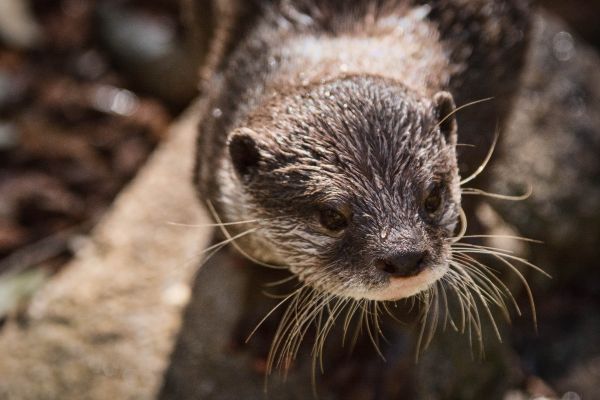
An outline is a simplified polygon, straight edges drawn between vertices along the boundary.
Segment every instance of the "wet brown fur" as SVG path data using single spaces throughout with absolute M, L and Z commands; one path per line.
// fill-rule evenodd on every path
M 348 0 L 266 1 L 215 2 L 218 23 L 209 60 L 203 74 L 203 90 L 211 103 L 201 121 L 195 180 L 202 200 L 208 203 L 226 223 L 249 219 L 259 222 L 227 228 L 234 236 L 253 226 L 256 230 L 237 241 L 240 247 L 260 261 L 286 265 L 303 280 L 317 289 L 359 298 L 371 290 L 385 288 L 389 279 L 374 271 L 373 263 L 393 249 L 419 247 L 427 250 L 429 271 L 448 261 L 450 249 L 447 240 L 452 234 L 461 206 L 455 132 L 445 136 L 438 124 L 441 118 L 434 99 L 437 92 L 449 91 L 457 104 L 493 96 L 495 101 L 457 114 L 459 141 L 478 145 L 476 152 L 457 154 L 460 161 L 471 166 L 480 160 L 498 125 L 504 121 L 518 83 L 529 27 L 529 6 L 526 0 L 352 1 Z M 352 209 L 352 224 L 341 239 L 319 231 L 315 216 L 322 205 Z M 447 186 L 445 217 L 430 224 L 417 212 L 427 187 L 434 181 L 445 181 Z M 238 137 L 251 142 L 251 150 L 256 152 L 257 165 L 245 174 L 234 170 L 227 146 Z

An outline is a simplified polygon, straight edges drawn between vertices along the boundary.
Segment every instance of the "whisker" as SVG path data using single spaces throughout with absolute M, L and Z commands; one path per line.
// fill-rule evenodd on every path
M 453 251 L 474 251 L 478 250 L 484 253 L 488 251 L 491 252 L 497 252 L 503 254 L 511 254 L 515 251 L 510 250 L 493 247 L 492 246 L 480 245 L 469 243 L 463 242 L 461 243 L 452 244 L 451 247 Z
M 243 250 L 241 248 L 235 241 L 230 242 L 236 250 L 245 257 L 249 260 L 259 265 L 270 268 L 279 269 L 287 269 L 287 267 L 268 264 L 258 260 L 254 258 L 249 255 Z M 217 223 L 222 224 L 222 222 L 210 200 L 207 200 L 207 204 L 210 211 L 217 222 Z M 220 225 L 219 227 L 222 232 L 227 238 L 231 238 L 230 234 L 224 226 Z
M 432 304 L 434 304 L 432 319 L 428 333 L 428 336 L 425 342 L 424 349 L 426 351 L 429 347 L 436 331 L 439 319 L 439 303 L 438 286 L 434 284 L 431 288 L 432 296 Z
M 501 286 L 502 290 L 511 300 L 516 311 L 519 316 L 523 315 L 522 314 L 521 310 L 516 300 L 509 289 L 500 278 L 493 273 L 490 267 L 487 266 L 469 255 L 463 254 L 457 254 L 457 257 L 461 258 L 466 262 L 474 263 L 475 264 L 482 268 L 482 271 L 486 271 L 489 277 L 494 280 L 497 284 Z
M 477 235 L 465 235 L 461 237 L 465 239 L 482 238 L 498 238 L 511 239 L 528 242 L 539 244 L 543 244 L 543 242 L 542 241 L 530 238 L 513 235 L 488 235 L 481 234 Z M 463 244 L 465 243 L 460 243 Z
M 528 188 L 525 194 L 519 195 L 506 195 L 488 192 L 480 189 L 474 188 L 467 188 L 461 189 L 461 195 L 477 195 L 499 199 L 511 201 L 521 201 L 526 199 L 530 197 L 533 192 L 533 189 L 531 185 L 528 185 Z
M 459 211 L 460 222 L 461 224 L 461 229 L 458 235 L 450 239 L 453 243 L 457 242 L 463 238 L 466 232 L 468 224 L 466 215 L 462 207 L 461 207 Z
M 513 255 L 507 253 L 501 249 L 489 250 L 493 248 L 486 248 L 481 250 L 475 249 L 459 249 L 458 252 L 461 253 L 490 254 L 498 258 L 503 258 L 505 257 L 523 264 L 529 267 L 548 278 L 552 279 L 552 276 L 539 267 L 523 258 Z
M 348 330 L 352 320 L 355 314 L 359 307 L 359 303 L 358 301 L 354 299 L 350 299 L 351 301 L 351 306 L 349 307 L 344 321 L 343 330 L 342 346 L 344 346 L 347 333 Z
M 499 135 L 499 130 L 500 129 L 496 128 L 494 136 L 493 141 L 484 160 L 476 170 L 475 172 L 474 172 L 466 178 L 461 180 L 460 183 L 461 186 L 466 183 L 470 182 L 482 173 L 491 159 L 498 141 Z
M 283 304 L 289 300 L 291 298 L 299 293 L 303 288 L 299 288 L 288 295 L 270 310 L 259 322 L 251 332 L 246 339 L 245 342 L 246 344 L 251 339 L 254 334 L 258 329 L 268 318 L 271 315 Z
M 386 361 L 385 357 L 380 349 L 379 344 L 377 338 L 378 336 L 373 334 L 371 327 L 371 322 L 370 324 L 372 314 L 368 309 L 371 304 L 371 300 L 365 300 L 363 307 L 363 312 L 365 316 L 364 321 L 366 330 L 371 342 L 373 345 L 378 356 L 384 361 Z
M 298 278 L 297 277 L 295 274 L 290 275 L 290 276 L 276 281 L 270 282 L 265 283 L 263 286 L 268 287 L 273 287 L 284 284 L 291 281 Z
M 258 219 L 253 219 L 242 221 L 219 223 L 192 224 L 181 223 L 179 222 L 170 221 L 164 222 L 168 225 L 181 227 L 198 228 L 210 227 L 229 226 L 260 222 L 276 219 L 277 217 L 272 218 Z
M 200 254 L 203 254 L 215 248 L 222 246 L 224 246 L 240 238 L 256 231 L 256 228 L 251 228 L 251 229 L 225 239 L 222 241 L 208 247 L 203 250 Z
M 417 341 L 416 347 L 415 362 L 418 363 L 421 352 L 422 354 L 423 348 L 422 343 L 426 327 L 427 327 L 428 316 L 430 311 L 430 308 L 432 303 L 431 298 L 432 294 L 431 291 L 431 287 L 425 291 L 419 293 L 423 307 L 420 320 L 420 329 Z
M 433 128 L 430 133 L 441 126 L 445 121 L 453 115 L 457 113 L 457 112 L 469 107 L 475 105 L 489 101 L 493 99 L 493 97 L 487 97 L 489 98 L 485 98 L 469 102 L 458 107 L 457 107 L 440 120 Z M 469 145 L 472 146 L 474 145 Z

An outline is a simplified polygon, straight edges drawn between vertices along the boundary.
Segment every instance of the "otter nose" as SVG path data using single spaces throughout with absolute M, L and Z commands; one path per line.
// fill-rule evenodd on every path
M 376 261 L 375 265 L 377 269 L 394 277 L 408 277 L 416 275 L 421 272 L 425 264 L 424 262 L 428 252 L 422 251 L 408 251 L 406 252 L 402 252 L 396 253 L 384 259 Z

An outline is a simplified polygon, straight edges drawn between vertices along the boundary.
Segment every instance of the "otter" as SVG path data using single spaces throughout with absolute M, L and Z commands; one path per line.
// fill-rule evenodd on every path
M 213 3 L 219 17 L 201 87 L 209 105 L 199 127 L 195 181 L 200 197 L 239 251 L 255 262 L 288 268 L 302 283 L 320 293 L 344 299 L 384 301 L 401 299 L 423 293 L 452 272 L 452 248 L 461 211 L 461 170 L 480 161 L 496 129 L 502 127 L 517 87 L 528 38 L 530 5 L 526 0 L 260 0 Z M 456 106 L 489 97 L 495 100 L 457 112 Z M 475 145 L 475 151 L 457 147 L 459 141 Z

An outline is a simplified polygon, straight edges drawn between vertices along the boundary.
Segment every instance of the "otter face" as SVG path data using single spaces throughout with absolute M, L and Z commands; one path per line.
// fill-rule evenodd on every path
M 460 205 L 459 179 L 456 158 L 456 124 L 453 116 L 454 104 L 451 95 L 443 91 L 426 99 L 394 81 L 370 77 L 352 77 L 320 85 L 276 98 L 250 117 L 246 126 L 231 132 L 228 143 L 229 171 L 240 185 L 235 185 L 248 204 L 239 214 L 257 221 L 256 240 L 244 248 L 248 253 L 260 258 L 265 253 L 256 247 L 267 247 L 304 282 L 318 289 L 343 296 L 379 300 L 392 300 L 411 296 L 427 288 L 447 272 L 450 253 L 450 241 L 458 220 Z M 222 193 L 231 199 L 235 194 Z

